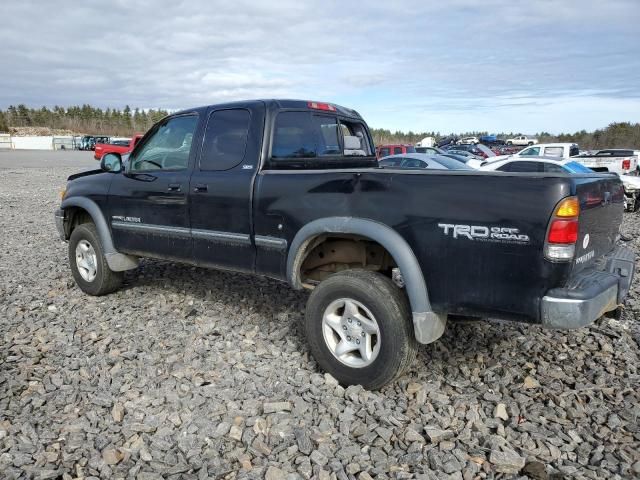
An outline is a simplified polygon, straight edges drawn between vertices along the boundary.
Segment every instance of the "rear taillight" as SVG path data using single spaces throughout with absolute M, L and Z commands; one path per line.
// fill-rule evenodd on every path
M 630 170 L 631 166 L 631 160 L 629 159 L 624 159 L 622 162 L 622 169 L 625 170 Z
M 553 261 L 569 261 L 574 258 L 575 250 L 575 244 L 578 240 L 579 228 L 579 215 L 580 209 L 577 197 L 567 197 L 560 202 L 556 207 L 549 226 L 544 250 L 546 258 Z
M 555 219 L 551 224 L 548 236 L 548 242 L 560 244 L 573 244 L 577 241 L 578 235 L 578 220 L 565 220 Z

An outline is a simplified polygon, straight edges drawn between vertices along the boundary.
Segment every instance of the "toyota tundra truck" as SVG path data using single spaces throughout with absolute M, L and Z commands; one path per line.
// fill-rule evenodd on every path
M 521 173 L 438 170 L 403 170 L 379 167 L 369 127 L 356 111 L 330 103 L 290 100 L 255 100 L 189 109 L 166 117 L 149 130 L 129 155 L 106 154 L 99 169 L 70 176 L 54 217 L 61 239 L 68 242 L 69 267 L 79 289 L 92 296 L 115 292 L 123 282 L 123 271 L 135 269 L 141 256 L 275 278 L 297 289 L 310 291 L 304 323 L 308 346 L 319 365 L 343 384 L 359 384 L 374 390 L 396 379 L 415 358 L 417 345 L 434 342 L 443 334 L 449 316 L 491 317 L 561 329 L 581 328 L 622 305 L 634 275 L 634 253 L 618 243 L 624 200 L 621 180 L 614 174 Z

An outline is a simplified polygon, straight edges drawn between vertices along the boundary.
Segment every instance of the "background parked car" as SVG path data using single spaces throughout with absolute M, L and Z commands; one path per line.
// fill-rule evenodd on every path
M 483 157 L 475 155 L 470 152 L 465 150 L 452 148 L 445 151 L 448 153 L 467 158 L 466 159 L 466 164 L 470 167 L 475 169 L 480 167 L 486 161 Z
M 523 135 L 512 138 L 506 140 L 507 145 L 513 145 L 528 146 L 533 145 L 538 143 L 538 140 L 535 138 L 530 138 L 525 135 Z
M 474 170 L 462 162 L 443 155 L 430 155 L 418 153 L 406 154 L 393 155 L 379 159 L 379 165 L 382 167 L 392 167 L 406 169 L 428 169 L 451 170 Z
M 552 157 L 558 159 L 568 159 L 577 156 L 579 152 L 579 146 L 575 143 L 550 143 L 546 144 L 540 144 L 525 148 L 516 153 L 509 155 L 505 155 L 497 156 L 501 159 L 509 157 L 519 158 L 526 157 Z
M 391 155 L 410 153 L 416 153 L 416 147 L 410 144 L 387 144 L 376 147 L 376 157 L 379 159 Z
M 496 135 L 494 134 L 490 134 L 492 135 L 484 135 L 479 137 L 479 142 L 489 147 L 499 147 L 505 145 L 505 141 L 501 139 L 498 139 Z
M 566 173 L 570 174 L 585 173 L 596 173 L 574 160 L 562 160 L 552 157 L 533 157 L 525 159 L 513 157 L 512 158 L 502 159 L 486 163 L 479 168 L 481 170 L 509 172 L 527 172 L 550 173 Z
M 443 138 L 436 143 L 436 146 L 440 148 L 457 143 L 459 139 L 459 137 L 455 136 L 449 136 Z
M 480 158 L 485 158 L 494 157 L 495 153 L 491 149 L 486 146 L 482 144 L 473 145 L 467 144 L 461 144 L 459 145 L 451 145 L 445 148 L 448 151 L 455 151 L 453 150 L 462 151 L 466 151 Z
M 460 144 L 468 145 L 472 145 L 479 144 L 480 140 L 476 137 L 463 137 L 465 138 L 461 138 L 458 142 Z
M 640 155 L 640 151 L 628 149 L 604 149 L 592 155 L 579 155 L 578 160 L 586 166 L 596 171 L 605 172 L 614 172 L 620 175 L 634 174 L 638 174 L 638 160 Z
M 522 150 L 522 147 L 516 146 L 496 145 L 492 147 L 491 146 L 492 151 L 498 156 L 503 155 L 511 155 L 517 153 Z
M 443 154 L 446 151 L 436 147 L 415 146 L 416 153 L 423 153 L 431 155 Z
M 456 153 L 450 152 L 446 152 L 439 155 L 445 156 L 468 165 L 473 168 L 478 168 L 483 162 L 476 157 L 470 154 L 467 156 Z M 467 151 L 463 153 L 468 153 Z M 477 165 L 476 167 L 473 165 Z

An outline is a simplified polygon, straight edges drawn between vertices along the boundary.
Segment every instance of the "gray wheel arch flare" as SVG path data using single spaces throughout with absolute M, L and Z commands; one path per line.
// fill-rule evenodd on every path
M 384 224 L 372 220 L 352 217 L 329 217 L 315 220 L 302 227 L 295 236 L 290 247 L 287 260 L 287 279 L 294 289 L 303 289 L 302 284 L 298 274 L 308 245 L 320 234 L 353 234 L 368 238 L 379 243 L 390 253 L 401 272 L 405 282 L 405 286 L 411 307 L 415 335 L 418 342 L 425 344 L 435 341 L 443 334 L 447 318 L 446 314 L 438 314 L 432 311 L 427 288 L 422 271 L 413 251 L 408 244 L 395 230 Z
M 71 197 L 62 201 L 60 209 L 64 210 L 71 207 L 77 207 L 86 211 L 91 217 L 101 241 L 107 263 L 109 267 L 112 271 L 124 271 L 138 267 L 138 258 L 117 252 L 113 244 L 111 233 L 102 211 L 96 203 L 87 197 Z

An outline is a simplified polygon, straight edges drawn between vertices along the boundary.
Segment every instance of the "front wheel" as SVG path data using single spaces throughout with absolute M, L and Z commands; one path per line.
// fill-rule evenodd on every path
M 513 142 L 509 141 L 506 143 L 506 144 L 510 146 L 513 145 Z
M 404 293 L 388 278 L 378 273 L 364 270 L 350 270 L 331 275 L 315 288 L 308 301 L 305 318 L 305 329 L 311 352 L 321 367 L 344 385 L 360 384 L 366 389 L 377 389 L 392 381 L 402 374 L 415 358 L 417 346 L 410 317 L 410 310 Z
M 114 272 L 109 268 L 94 224 L 86 223 L 77 226 L 71 233 L 68 252 L 70 265 L 75 282 L 82 291 L 90 295 L 98 296 L 110 293 L 118 289 L 123 282 L 124 272 Z

